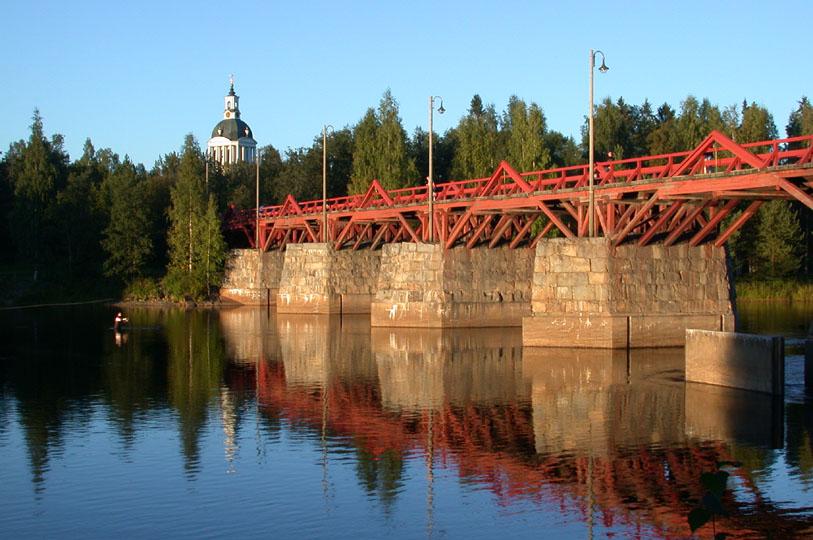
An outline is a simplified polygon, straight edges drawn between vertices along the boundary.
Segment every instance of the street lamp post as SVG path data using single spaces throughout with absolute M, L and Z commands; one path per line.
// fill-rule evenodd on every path
M 427 182 L 428 188 L 428 222 L 429 234 L 428 239 L 430 243 L 434 243 L 434 213 L 433 209 L 434 193 L 433 166 L 433 122 L 434 102 L 436 98 L 440 101 L 440 105 L 437 110 L 442 115 L 445 111 L 443 104 L 443 99 L 439 96 L 430 96 L 428 109 L 429 145 L 429 157 Z
M 255 245 L 260 253 L 261 252 L 259 227 L 260 213 L 259 197 L 260 175 L 260 149 L 257 147 L 256 164 L 256 174 L 255 197 Z
M 328 129 L 332 134 L 334 131 L 332 125 L 323 125 L 323 157 L 322 194 L 322 241 L 327 243 L 328 239 L 327 202 L 327 157 L 326 142 Z
M 589 236 L 593 238 L 596 234 L 595 225 L 594 172 L 594 76 L 595 58 L 597 54 L 601 54 L 602 62 L 599 70 L 602 74 L 609 70 L 605 62 L 605 56 L 603 51 L 590 49 L 589 66 L 589 137 L 589 191 L 588 214 Z

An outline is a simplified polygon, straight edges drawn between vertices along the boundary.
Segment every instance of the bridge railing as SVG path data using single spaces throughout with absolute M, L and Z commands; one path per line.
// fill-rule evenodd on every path
M 697 176 L 738 170 L 781 166 L 800 162 L 813 162 L 813 135 L 808 135 L 742 144 L 737 144 L 718 132 L 713 132 L 695 150 L 626 159 L 594 162 L 595 186 L 651 180 L 660 180 L 677 176 Z M 408 206 L 426 204 L 429 189 L 424 185 L 385 191 L 386 196 L 369 197 L 365 194 L 348 195 L 326 199 L 329 212 L 348 212 L 357 210 Z M 510 179 L 495 185 L 492 177 L 450 181 L 435 185 L 435 202 L 442 203 L 470 200 L 480 197 L 510 196 L 523 193 L 523 185 Z M 519 173 L 520 177 L 535 192 L 585 189 L 589 183 L 589 165 L 571 166 Z M 259 207 L 259 218 L 266 220 L 298 215 L 315 215 L 323 213 L 322 199 L 297 202 L 295 208 L 285 204 Z M 233 228 L 251 226 L 256 216 L 254 209 L 234 212 L 226 218 L 226 227 Z

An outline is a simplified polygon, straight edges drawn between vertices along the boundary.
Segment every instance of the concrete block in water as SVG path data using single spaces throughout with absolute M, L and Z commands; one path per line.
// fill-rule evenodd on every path
M 686 368 L 686 381 L 718 385 L 778 395 L 784 395 L 784 339 L 779 337 L 691 329 L 687 329 L 685 350 Z

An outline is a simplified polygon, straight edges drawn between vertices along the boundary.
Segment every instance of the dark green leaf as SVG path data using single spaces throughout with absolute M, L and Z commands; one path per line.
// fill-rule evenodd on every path
M 692 532 L 694 532 L 708 522 L 711 517 L 711 515 L 706 509 L 702 508 L 696 508 L 689 513 L 688 520 Z
M 716 496 L 721 499 L 725 490 L 727 481 L 729 474 L 724 471 L 718 471 L 713 473 L 703 473 L 701 476 L 701 483 L 707 490 Z
M 723 510 L 721 499 L 709 492 L 704 495 L 702 499 L 702 503 L 703 507 L 713 514 L 720 515 L 724 513 L 724 508 Z

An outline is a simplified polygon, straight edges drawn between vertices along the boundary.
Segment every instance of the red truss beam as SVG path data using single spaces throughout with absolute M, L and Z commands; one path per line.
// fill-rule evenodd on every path
M 813 210 L 813 135 L 743 144 L 739 144 L 715 130 L 691 151 L 596 163 L 595 201 L 600 235 L 611 238 L 615 245 L 634 239 L 638 245 L 646 245 L 663 234 L 667 246 L 686 234 L 693 246 L 710 238 L 715 245 L 722 245 L 766 200 L 778 198 L 797 200 Z M 486 243 L 491 248 L 506 242 L 512 249 L 522 244 L 532 247 L 553 228 L 569 239 L 588 234 L 589 171 L 586 164 L 520 173 L 503 160 L 489 177 L 436 184 L 434 193 L 435 235 L 447 249 L 460 244 L 470 247 Z M 236 233 L 229 238 L 254 246 L 255 228 L 259 225 L 261 249 L 283 249 L 287 243 L 325 242 L 321 219 L 324 203 L 328 208 L 328 237 L 336 249 L 366 247 L 374 249 L 387 242 L 419 242 L 428 240 L 428 193 L 425 185 L 388 191 L 375 179 L 365 193 L 322 200 L 298 201 L 289 194 L 281 205 L 260 207 L 258 221 L 254 210 L 233 212 L 224 217 L 225 228 Z M 741 200 L 752 203 L 725 231 L 719 232 L 720 225 Z M 541 217 L 542 232 L 531 229 Z

